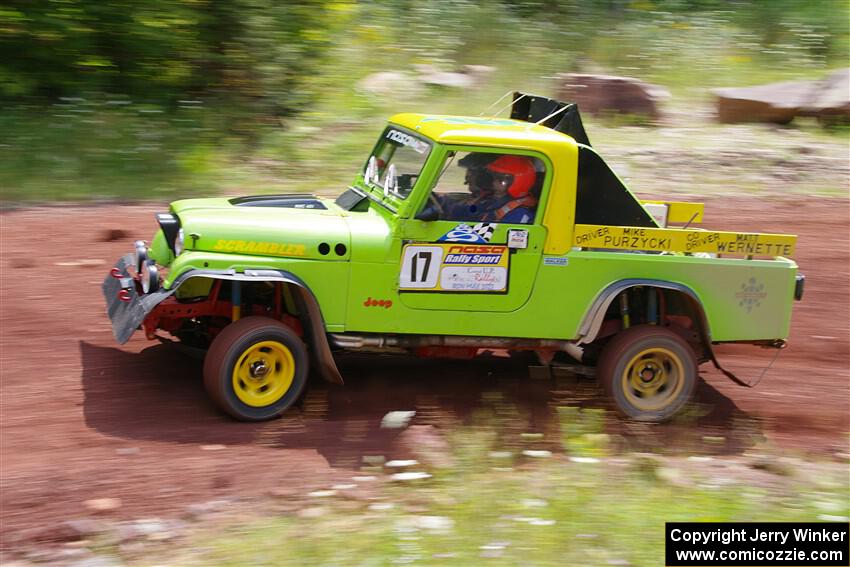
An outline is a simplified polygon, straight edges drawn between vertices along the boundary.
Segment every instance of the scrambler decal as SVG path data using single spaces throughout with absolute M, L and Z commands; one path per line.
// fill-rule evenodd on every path
M 212 250 L 219 252 L 263 254 L 285 256 L 305 256 L 305 246 L 302 244 L 295 244 L 238 240 L 223 240 L 219 239 L 216 243 Z
M 505 245 L 490 246 L 455 244 L 408 244 L 403 248 L 399 287 L 400 291 L 422 291 L 500 293 L 507 291 L 509 268 L 509 250 Z

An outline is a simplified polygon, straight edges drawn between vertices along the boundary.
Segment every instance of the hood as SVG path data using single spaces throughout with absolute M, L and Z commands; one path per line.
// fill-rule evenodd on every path
M 343 260 L 349 258 L 350 238 L 349 229 L 340 209 L 331 201 L 308 195 L 266 195 L 253 197 L 198 199 L 183 200 L 172 203 L 171 210 L 180 220 L 186 249 L 221 253 L 329 260 Z

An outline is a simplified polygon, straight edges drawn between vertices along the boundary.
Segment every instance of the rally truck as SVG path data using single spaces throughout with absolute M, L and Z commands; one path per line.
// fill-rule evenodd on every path
M 723 370 L 713 351 L 720 343 L 747 343 L 763 347 L 783 348 L 789 331 L 792 303 L 802 298 L 804 279 L 793 260 L 796 239 L 794 235 L 715 231 L 697 227 L 703 220 L 702 204 L 638 200 L 590 144 L 575 105 L 543 97 L 511 93 L 510 118 L 399 114 L 390 119 L 351 185 L 335 199 L 312 196 L 302 184 L 296 193 L 178 200 L 157 217 L 159 228 L 149 243 L 138 241 L 107 275 L 102 287 L 115 337 L 123 344 L 139 329 L 149 339 L 167 340 L 205 351 L 203 377 L 208 394 L 225 413 L 244 421 L 275 419 L 299 399 L 311 374 L 342 385 L 336 358 L 345 351 L 408 353 L 424 357 L 474 357 L 488 351 L 535 355 L 543 365 L 566 358 L 591 367 L 618 411 L 627 418 L 651 422 L 667 420 L 685 406 L 695 389 L 700 364 L 710 362 Z

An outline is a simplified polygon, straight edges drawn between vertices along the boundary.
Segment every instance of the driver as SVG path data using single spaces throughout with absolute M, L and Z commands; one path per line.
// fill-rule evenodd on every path
M 525 156 L 509 155 L 503 155 L 485 166 L 492 179 L 490 191 L 492 195 L 489 200 L 487 209 L 482 220 L 493 222 L 527 224 L 532 222 L 537 204 L 537 199 L 531 192 L 537 177 L 536 169 L 531 159 Z
M 464 183 L 468 188 L 468 195 L 453 203 L 442 202 L 445 212 L 442 218 L 446 220 L 480 220 L 483 216 L 493 205 L 495 196 L 492 175 L 488 170 L 486 166 L 497 158 L 499 154 L 479 153 L 470 153 L 458 161 L 458 166 L 466 169 Z
M 492 177 L 486 166 L 498 158 L 498 154 L 478 153 L 470 153 L 458 161 L 458 165 L 466 169 L 464 184 L 469 185 L 470 202 L 483 202 L 493 198 Z

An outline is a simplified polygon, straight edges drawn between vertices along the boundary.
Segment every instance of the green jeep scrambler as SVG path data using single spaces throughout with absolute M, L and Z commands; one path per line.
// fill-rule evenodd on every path
M 788 335 L 793 299 L 801 299 L 804 280 L 792 259 L 796 236 L 722 232 L 691 228 L 702 219 L 702 204 L 638 201 L 589 144 L 575 105 L 514 92 L 511 118 L 400 114 L 391 118 L 353 184 L 334 201 L 304 194 L 180 200 L 157 217 L 160 227 L 150 243 L 136 242 L 134 252 L 121 258 L 104 281 L 103 290 L 116 339 L 124 344 L 139 327 L 152 340 L 163 331 L 189 346 L 207 349 L 203 370 L 206 389 L 221 409 L 239 420 L 267 420 L 281 415 L 301 395 L 310 369 L 330 382 L 343 383 L 333 355 L 342 351 L 406 351 L 420 356 L 473 357 L 483 349 L 534 352 L 545 365 L 561 352 L 596 368 L 596 375 L 623 415 L 642 421 L 662 421 L 680 410 L 694 391 L 700 362 L 717 362 L 712 345 L 731 342 L 782 348 Z

